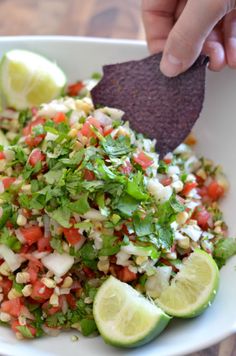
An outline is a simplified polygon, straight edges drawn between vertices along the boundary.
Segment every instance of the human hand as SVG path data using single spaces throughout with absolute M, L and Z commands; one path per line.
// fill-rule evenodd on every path
M 188 69 L 202 52 L 210 57 L 209 69 L 216 71 L 221 70 L 226 64 L 233 68 L 236 68 L 236 9 L 236 0 L 142 0 L 142 11 L 147 41 L 151 53 L 164 52 L 160 66 L 161 71 L 166 75 L 171 77 L 175 76 Z

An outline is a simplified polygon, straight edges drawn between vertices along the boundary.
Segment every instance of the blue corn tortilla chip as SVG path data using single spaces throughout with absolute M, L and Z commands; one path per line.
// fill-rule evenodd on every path
M 201 55 L 189 70 L 182 74 L 174 78 L 169 78 L 163 75 L 159 68 L 162 54 L 156 54 L 142 60 L 125 62 L 119 64 L 103 66 L 103 70 L 104 74 L 101 80 L 93 89 L 91 93 L 93 102 L 95 106 L 108 106 L 120 109 L 125 112 L 124 119 L 129 121 L 133 129 L 146 136 L 157 140 L 156 148 L 162 158 L 167 153 L 174 150 L 186 138 L 200 114 L 203 104 L 205 88 L 205 79 L 206 65 L 208 61 L 207 57 Z

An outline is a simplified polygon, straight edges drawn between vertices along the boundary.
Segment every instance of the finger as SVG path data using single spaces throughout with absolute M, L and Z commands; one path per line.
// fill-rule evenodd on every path
M 180 16 L 183 11 L 185 6 L 186 6 L 187 0 L 179 0 L 178 4 L 176 8 L 175 15 L 175 20 L 177 20 Z
M 142 0 L 142 11 L 143 21 L 146 33 L 146 37 L 149 49 L 152 53 L 156 53 L 162 51 L 165 45 L 165 42 L 168 36 L 170 31 L 174 24 L 174 14 L 177 2 L 177 0 Z
M 228 9 L 226 2 L 221 0 L 189 0 L 186 5 L 182 13 L 171 31 L 167 40 L 161 64 L 161 69 L 165 75 L 172 77 L 177 75 L 186 70 L 192 65 L 199 55 L 206 39 L 219 20 L 224 16 Z
M 224 41 L 226 53 L 226 60 L 228 65 L 232 68 L 236 68 L 236 10 L 234 10 L 227 14 L 224 21 Z
M 224 40 L 221 26 L 217 26 L 211 33 L 208 37 L 203 47 L 203 53 L 210 57 L 210 62 L 208 68 L 211 70 L 216 71 L 220 71 L 226 64 L 225 52 L 224 45 Z

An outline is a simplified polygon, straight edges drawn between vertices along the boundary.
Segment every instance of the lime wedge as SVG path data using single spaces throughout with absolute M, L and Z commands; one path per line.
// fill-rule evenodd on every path
M 213 301 L 217 291 L 219 283 L 219 271 L 215 262 L 211 256 L 204 251 L 196 249 L 183 264 L 183 266 L 179 273 L 172 279 L 171 283 L 162 293 L 159 298 L 155 300 L 158 306 L 164 310 L 167 314 L 178 317 L 187 318 L 195 317 L 203 312 Z
M 49 102 L 60 95 L 66 83 L 66 78 L 64 73 L 57 65 L 45 58 L 37 54 L 23 50 L 11 50 L 4 55 L 0 64 L 0 88 L 7 106 L 12 107 L 18 110 L 22 110 L 30 107 L 37 106 L 45 102 Z
M 153 303 L 144 297 L 129 285 L 111 276 L 102 284 L 97 293 L 94 302 L 93 313 L 99 331 L 104 340 L 109 344 L 122 347 L 134 347 L 142 345 L 148 342 L 161 333 L 168 323 L 171 318 L 161 310 Z

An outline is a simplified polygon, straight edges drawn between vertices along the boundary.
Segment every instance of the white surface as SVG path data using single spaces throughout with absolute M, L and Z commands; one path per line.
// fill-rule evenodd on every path
M 132 350 L 118 350 L 104 344 L 101 338 L 80 338 L 78 342 L 71 342 L 70 337 L 73 333 L 65 333 L 53 338 L 44 338 L 28 342 L 17 341 L 9 330 L 5 328 L 0 328 L 0 354 L 23 356 L 81 355 L 91 356 L 110 355 L 160 356 L 183 355 L 207 347 L 221 340 L 236 331 L 236 258 L 232 258 L 226 267 L 222 268 L 220 289 L 215 301 L 212 306 L 200 317 L 190 320 L 174 320 L 158 339 L 141 348 Z M 236 194 L 236 137 L 236 71 L 226 70 L 220 73 L 208 73 L 205 105 L 201 117 L 196 126 L 197 137 L 199 141 L 198 152 L 213 159 L 223 166 L 231 184 L 230 192 L 223 204 L 226 220 L 230 227 L 231 234 L 236 236 L 236 220 L 235 216 Z M 70 80 L 89 77 L 92 72 L 100 70 L 102 65 L 132 59 L 144 57 L 147 53 L 145 46 L 142 42 L 89 39 L 70 37 L 36 37 L 32 38 L 0 37 L 0 56 L 9 49 L 20 48 L 32 50 L 55 60 L 64 70 Z

